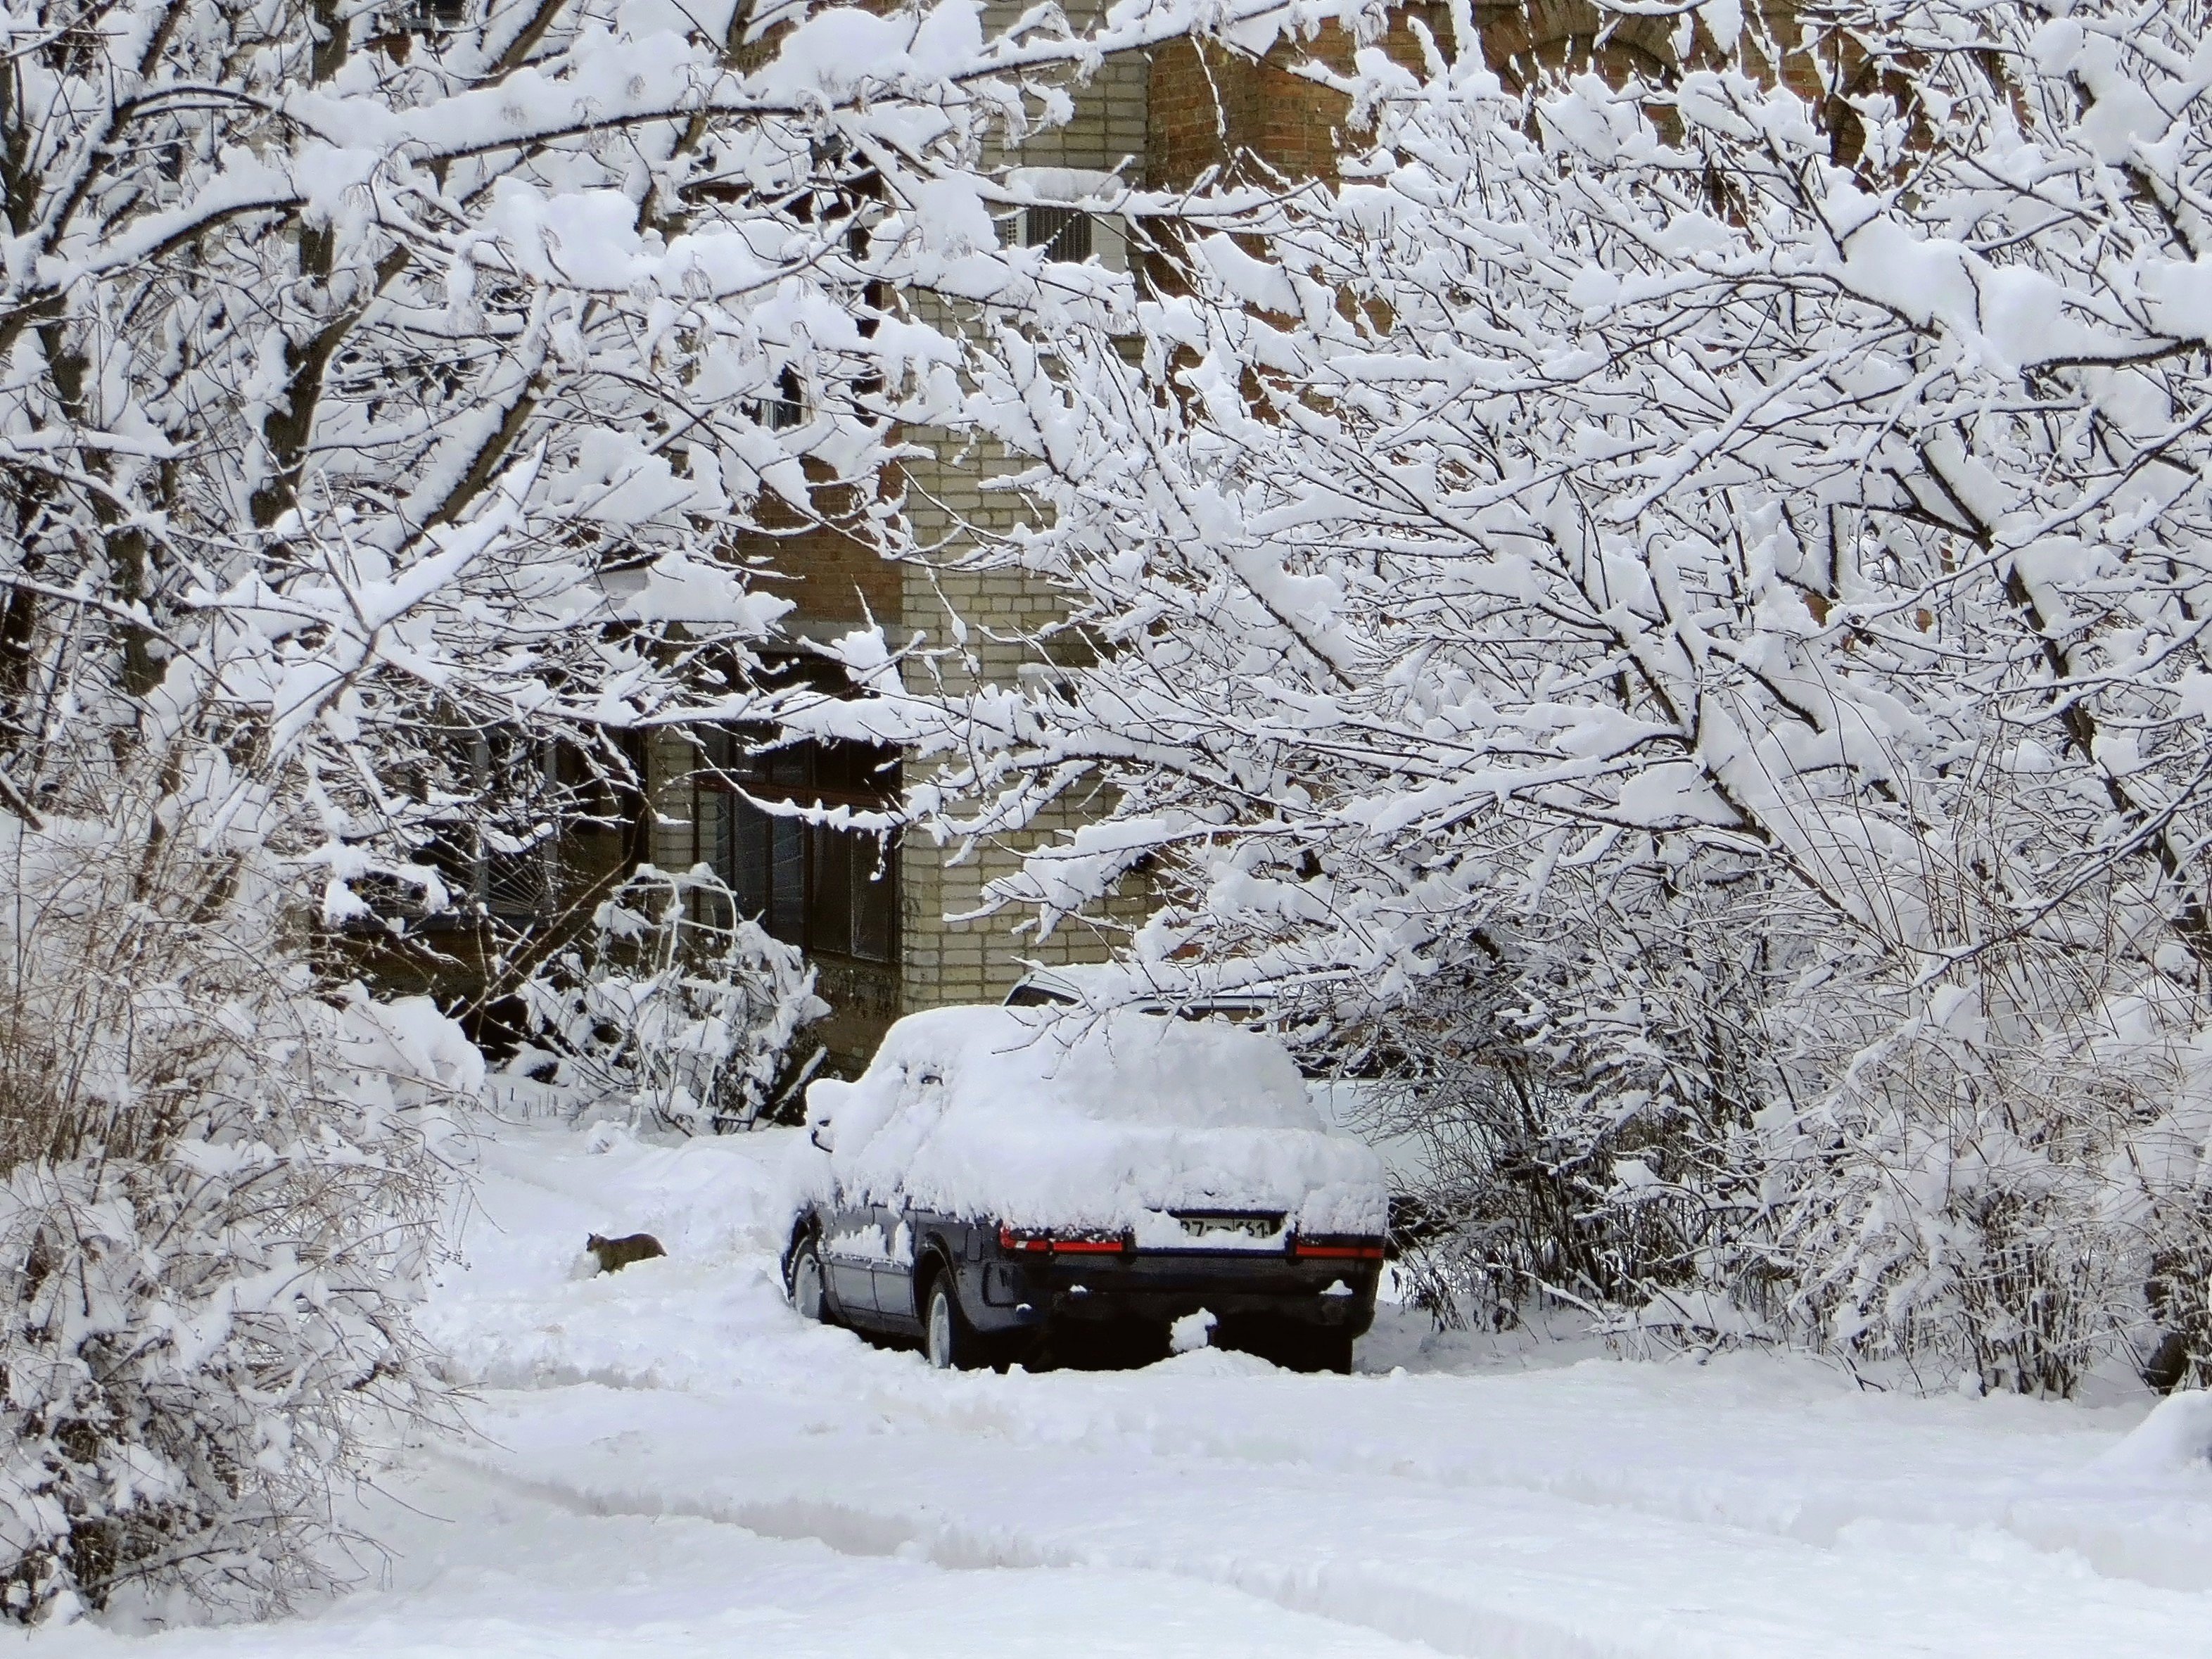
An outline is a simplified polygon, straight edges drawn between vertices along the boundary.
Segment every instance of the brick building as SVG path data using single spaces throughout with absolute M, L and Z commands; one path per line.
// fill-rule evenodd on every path
M 965 861 L 917 836 L 884 848 L 873 836 L 771 817 L 750 807 L 714 775 L 732 775 L 757 796 L 865 807 L 880 805 L 899 781 L 897 757 L 854 745 L 808 747 L 745 760 L 726 743 L 703 769 L 685 739 L 669 738 L 652 755 L 653 825 L 641 853 L 666 869 L 709 863 L 775 933 L 806 948 L 833 1013 L 819 1031 L 838 1070 L 857 1069 L 891 1019 L 923 1007 L 1001 999 L 1030 958 L 1056 963 L 1103 959 L 1111 938 L 1098 927 L 1067 924 L 1045 942 L 1018 937 L 1014 916 L 972 922 L 948 920 L 977 907 L 985 884 L 1017 866 L 1019 847 L 992 845 Z M 920 632 L 943 644 L 961 618 L 981 683 L 1011 683 L 1022 672 L 1022 652 L 994 636 L 1025 632 L 1050 617 L 1053 599 L 1015 574 L 963 572 L 885 562 L 857 544 L 816 529 L 775 550 L 782 593 L 797 605 L 786 626 L 800 641 L 831 639 L 875 618 L 899 640 Z M 1078 94 L 1073 118 L 1003 158 L 1009 166 L 1150 178 L 1152 83 L 1159 67 L 1144 55 L 1110 58 Z M 947 440 L 939 459 L 909 462 L 905 471 L 917 526 L 927 542 L 957 538 L 959 525 L 1005 523 L 1012 508 L 982 488 L 1004 459 L 955 450 Z M 1041 210 L 1018 217 L 1005 234 L 1051 245 L 1060 257 L 1121 257 L 1112 230 L 1073 213 Z M 1142 896 L 1131 895 L 1115 921 L 1125 924 L 1143 913 Z M 989 21 L 1012 22 L 1018 9 L 1000 4 Z M 907 434 L 927 447 L 932 434 Z
M 653 823 L 631 850 L 668 869 L 711 864 L 774 933 L 807 949 L 834 1014 L 821 1031 L 836 1069 L 856 1069 L 892 1018 L 924 1007 L 1000 999 L 1032 958 L 1054 963 L 1103 959 L 1120 927 L 1143 915 L 1144 895 L 1126 894 L 1105 927 L 1066 923 L 1046 942 L 1017 936 L 1018 917 L 950 921 L 977 907 L 985 883 L 1015 868 L 1022 848 L 999 844 L 962 863 L 919 836 L 884 848 L 872 836 L 764 816 L 696 766 L 695 749 L 670 738 L 651 756 Z M 1334 24 L 1311 42 L 1279 44 L 1260 62 L 1189 42 L 1109 59 L 1077 94 L 1074 118 L 1027 142 L 1008 164 L 1176 186 L 1218 165 L 1235 173 L 1255 161 L 1289 176 L 1326 176 L 1345 140 L 1346 101 L 1292 71 L 1299 53 L 1347 64 L 1352 44 Z M 920 631 L 943 643 L 959 617 L 984 683 L 1011 684 L 1024 666 L 1017 647 L 992 643 L 994 634 L 1023 634 L 1049 617 L 1054 599 L 1016 574 L 959 572 L 889 562 L 818 528 L 794 534 L 775 551 L 798 608 L 788 624 L 799 641 L 834 638 L 874 617 L 902 638 Z M 1607 75 L 1666 67 L 1674 20 L 1614 18 L 1609 33 L 1588 0 L 1526 0 L 1476 8 L 1488 63 L 1513 79 L 1536 65 L 1591 65 Z M 745 763 L 727 739 L 710 757 L 760 796 L 864 807 L 878 805 L 897 783 L 897 757 L 854 748 L 786 751 Z M 944 445 L 939 458 L 908 466 L 919 527 L 929 539 L 954 537 L 958 525 L 1004 522 L 1010 506 L 981 487 L 1003 462 Z M 1033 243 L 1051 240 L 1062 257 L 1120 258 L 1120 238 L 1076 214 L 1033 210 L 1009 231 Z M 1384 45 L 1406 61 L 1419 60 L 1413 17 L 1448 40 L 1449 10 L 1425 4 L 1400 9 Z M 1012 21 L 1017 9 L 999 0 L 992 21 Z

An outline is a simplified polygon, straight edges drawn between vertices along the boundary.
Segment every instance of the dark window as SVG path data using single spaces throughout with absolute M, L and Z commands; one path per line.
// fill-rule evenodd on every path
M 468 21 L 469 0 L 415 0 L 403 15 L 403 27 L 410 31 L 423 33 L 443 33 L 465 27 Z
M 773 430 L 790 429 L 801 424 L 805 417 L 802 389 L 796 372 L 787 368 L 778 377 L 775 394 L 758 405 L 760 422 Z
M 710 830 L 713 864 L 747 915 L 758 919 L 769 933 L 811 952 L 887 963 L 896 959 L 898 940 L 896 844 L 872 832 L 815 823 L 763 809 L 773 803 L 881 811 L 897 792 L 896 750 L 869 744 L 804 743 L 747 756 L 740 738 L 724 734 L 709 742 L 701 782 L 699 821 Z
M 439 785 L 447 805 L 419 857 L 441 873 L 455 916 L 492 917 L 516 922 L 543 919 L 553 911 L 559 896 L 559 864 L 555 841 L 549 830 L 560 787 L 554 748 L 509 727 L 447 734 L 447 766 Z
M 1052 259 L 1079 264 L 1094 252 L 1091 216 L 1073 207 L 1038 205 L 1023 210 L 1023 239 L 1025 245 L 1044 249 Z

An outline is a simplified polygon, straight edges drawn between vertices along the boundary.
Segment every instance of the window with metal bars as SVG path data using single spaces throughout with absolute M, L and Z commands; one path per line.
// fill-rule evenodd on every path
M 805 410 L 801 386 L 795 371 L 787 368 L 779 375 L 775 395 L 763 400 L 758 408 L 760 422 L 773 430 L 786 430 L 800 425 L 805 418 Z
M 1042 248 L 1052 259 L 1078 264 L 1091 256 L 1095 249 L 1092 216 L 1077 208 L 1039 204 L 1024 209 L 1022 223 L 1024 245 Z
M 899 946 L 896 841 L 863 830 L 842 829 L 763 810 L 775 803 L 880 811 L 898 791 L 896 750 L 862 743 L 801 743 L 763 753 L 747 754 L 742 734 L 721 732 L 707 738 L 707 766 L 701 774 L 697 815 L 708 860 L 735 896 L 740 909 L 773 935 L 810 952 L 879 963 L 895 962 Z

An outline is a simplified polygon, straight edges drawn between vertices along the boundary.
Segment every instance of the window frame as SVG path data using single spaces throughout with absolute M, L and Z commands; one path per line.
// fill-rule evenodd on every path
M 888 746 L 818 743 L 812 738 L 763 748 L 744 727 L 717 727 L 708 732 L 694 780 L 694 823 L 703 830 L 699 851 L 732 891 L 740 913 L 811 957 L 896 967 L 903 942 L 897 836 L 829 824 L 774 807 L 886 811 L 896 803 L 900 757 Z M 857 751 L 858 770 L 884 781 L 860 787 L 820 778 L 822 759 L 840 750 Z M 775 776 L 777 758 L 805 762 L 798 778 Z M 748 835 L 763 837 L 758 858 L 748 857 Z M 788 896 L 780 874 L 787 866 L 796 870 Z

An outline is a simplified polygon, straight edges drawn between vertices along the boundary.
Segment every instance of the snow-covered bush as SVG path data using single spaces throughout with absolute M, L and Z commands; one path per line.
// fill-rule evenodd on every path
M 690 1132 L 751 1127 L 790 1098 L 822 1054 L 799 1052 L 801 1029 L 830 1011 L 813 994 L 815 973 L 797 948 L 775 939 L 739 911 L 735 895 L 703 865 L 678 876 L 643 866 L 596 908 L 589 932 L 541 963 L 523 990 L 532 1028 L 552 1048 L 555 1090 L 577 1111 L 612 1103 L 638 1121 Z
M 282 939 L 282 898 L 252 858 L 183 847 L 144 811 L 100 822 L 57 817 L 36 830 L 0 819 L 0 1267 L 12 1289 L 0 1302 L 0 1608 L 17 1620 L 184 1592 L 220 1609 L 265 1610 L 331 1582 L 333 1485 L 367 1473 L 396 1428 L 439 1407 L 409 1310 L 435 1250 L 449 1109 L 472 1095 L 482 1066 L 458 1030 L 422 1000 L 377 1004 L 357 988 L 322 988 Z
M 1747 921 L 1700 887 L 1665 900 L 1620 884 L 1603 894 L 1573 871 L 1556 873 L 1540 923 L 1488 935 L 1501 954 L 1438 967 L 1390 1008 L 1366 1010 L 1348 1036 L 1396 1058 L 1395 1081 L 1377 1092 L 1386 1127 L 1427 1144 L 1406 1263 L 1424 1302 L 1450 1319 L 1506 1325 L 1534 1296 L 1584 1309 L 1612 1328 L 1644 1329 L 1710 1280 L 1720 1248 L 1746 1224 L 1750 1200 L 1743 1164 L 1752 1114 L 1771 1069 L 1761 1032 L 1741 1024 L 1765 988 L 1746 984 L 1735 933 Z M 1765 1270 L 1747 1261 L 1744 1288 L 1755 1303 L 1764 1291 Z M 1726 1335 L 1743 1335 L 1756 1321 L 1739 1318 Z

